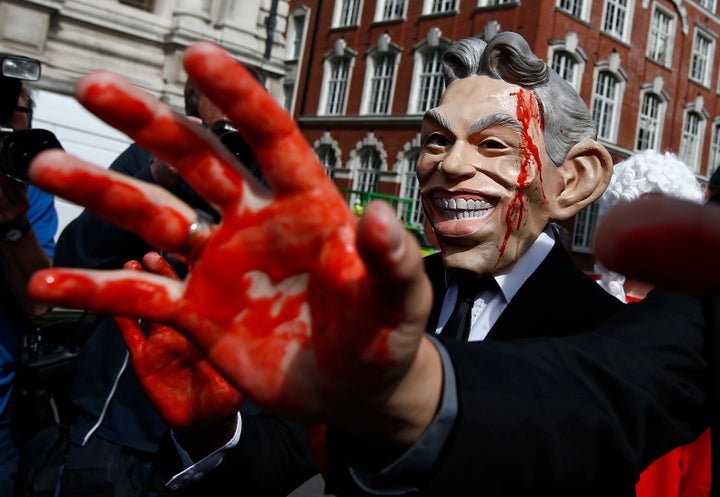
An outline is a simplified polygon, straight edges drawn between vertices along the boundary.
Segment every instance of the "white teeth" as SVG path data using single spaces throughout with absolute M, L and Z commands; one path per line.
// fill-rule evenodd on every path
M 435 200 L 436 205 L 444 215 L 448 219 L 456 220 L 463 219 L 481 218 L 487 215 L 493 209 L 493 205 L 488 202 L 481 200 L 458 198 L 459 199 L 443 197 Z

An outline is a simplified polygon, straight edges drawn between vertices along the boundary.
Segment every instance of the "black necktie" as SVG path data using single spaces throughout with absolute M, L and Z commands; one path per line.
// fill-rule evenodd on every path
M 471 314 L 475 296 L 479 290 L 478 284 L 478 280 L 460 280 L 458 284 L 458 291 L 457 300 L 453 311 L 447 322 L 443 327 L 441 335 L 455 338 L 462 341 L 466 341 L 469 335 L 471 320 Z

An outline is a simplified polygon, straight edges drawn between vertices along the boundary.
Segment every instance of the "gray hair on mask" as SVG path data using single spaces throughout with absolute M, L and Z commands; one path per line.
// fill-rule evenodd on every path
M 460 40 L 451 45 L 443 56 L 443 73 L 447 85 L 458 79 L 479 75 L 486 75 L 526 89 L 533 93 L 541 109 L 543 121 L 543 135 L 547 152 L 552 162 L 559 166 L 564 162 L 569 152 L 575 145 L 588 138 L 596 139 L 596 127 L 588 107 L 573 87 L 546 64 L 546 62 L 533 53 L 526 40 L 519 34 L 512 32 L 500 32 L 487 42 L 479 37 L 471 37 Z

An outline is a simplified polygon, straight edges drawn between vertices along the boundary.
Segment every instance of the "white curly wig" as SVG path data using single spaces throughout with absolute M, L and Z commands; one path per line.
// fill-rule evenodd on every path
M 647 194 L 658 194 L 699 203 L 703 202 L 703 189 L 690 168 L 671 152 L 662 153 L 652 150 L 644 150 L 613 166 L 613 174 L 607 189 L 598 201 L 600 218 L 611 208 L 619 204 L 634 201 Z M 625 276 L 608 270 L 597 262 L 594 268 L 599 277 L 598 283 L 607 291 L 625 303 L 626 297 L 624 289 Z

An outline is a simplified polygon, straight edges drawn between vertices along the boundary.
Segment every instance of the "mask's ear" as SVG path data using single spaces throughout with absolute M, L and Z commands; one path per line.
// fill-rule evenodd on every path
M 563 183 L 555 205 L 555 211 L 552 216 L 556 219 L 568 219 L 600 197 L 607 187 L 611 178 L 613 169 L 613 161 L 607 149 L 594 140 L 585 139 L 571 149 L 564 162 L 558 169 Z

